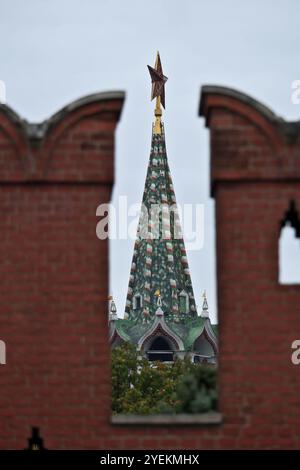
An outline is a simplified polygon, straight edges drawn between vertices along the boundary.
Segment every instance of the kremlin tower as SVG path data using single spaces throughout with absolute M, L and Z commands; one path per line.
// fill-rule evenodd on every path
M 161 120 L 162 106 L 165 107 L 165 84 L 167 80 L 163 73 L 159 52 L 156 59 L 155 68 L 148 66 L 152 82 L 152 99 L 156 98 L 155 117 L 152 132 L 152 142 L 140 216 L 130 272 L 124 319 L 118 318 L 114 301 L 110 302 L 110 340 L 112 347 L 128 342 L 135 344 L 138 350 L 150 360 L 173 361 L 176 357 L 181 359 L 188 357 L 194 362 L 203 362 L 216 363 L 217 347 L 216 325 L 212 325 L 209 318 L 207 301 L 205 293 L 201 315 L 198 315 L 181 227 L 172 180 L 167 157 L 164 126 Z

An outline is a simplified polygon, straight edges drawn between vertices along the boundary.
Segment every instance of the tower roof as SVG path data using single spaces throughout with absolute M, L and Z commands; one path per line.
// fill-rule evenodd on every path
M 178 321 L 179 317 L 196 316 L 196 308 L 186 252 L 183 239 L 172 180 L 167 158 L 164 129 L 162 125 L 162 134 L 157 134 L 153 132 L 151 150 L 142 203 L 142 207 L 131 267 L 126 305 L 126 312 L 129 318 L 138 321 L 147 321 L 153 318 L 157 305 L 157 291 L 160 292 L 163 310 L 168 319 Z
M 152 83 L 152 99 L 156 98 L 155 117 L 152 132 L 151 150 L 142 202 L 141 211 L 130 272 L 124 319 L 110 320 L 110 342 L 114 347 L 124 342 L 131 342 L 144 354 L 149 350 L 154 338 L 164 337 L 172 350 L 177 351 L 179 355 L 192 354 L 195 348 L 199 360 L 199 347 L 203 347 L 203 357 L 207 357 L 208 352 L 213 357 L 217 352 L 217 338 L 208 316 L 208 308 L 206 298 L 202 308 L 206 314 L 198 317 L 188 263 L 168 160 L 166 148 L 164 126 L 161 120 L 162 112 L 161 105 L 165 105 L 165 93 L 164 89 L 167 78 L 163 74 L 160 58 L 158 54 L 155 68 L 149 67 Z
M 148 323 L 153 320 L 157 307 L 157 291 L 161 297 L 162 308 L 168 322 L 182 322 L 197 316 L 196 307 L 187 258 L 170 170 L 167 157 L 164 127 L 160 119 L 162 113 L 160 103 L 161 98 L 164 97 L 164 86 L 167 78 L 163 75 L 159 54 L 156 65 L 157 70 L 151 68 L 151 77 L 154 84 L 152 91 L 152 98 L 156 97 L 155 120 L 153 127 L 151 149 L 142 203 L 142 207 L 134 250 L 130 273 L 129 284 L 125 309 L 127 318 L 136 322 Z

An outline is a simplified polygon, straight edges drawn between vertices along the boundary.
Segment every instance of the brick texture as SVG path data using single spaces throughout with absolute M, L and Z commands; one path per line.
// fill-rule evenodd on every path
M 222 447 L 271 448 L 300 448 L 300 439 L 296 429 L 300 422 L 300 367 L 291 364 L 291 342 L 300 338 L 300 285 L 281 286 L 278 282 L 278 245 L 281 221 L 292 199 L 300 211 L 300 131 L 299 124 L 284 122 L 262 105 L 247 96 L 232 90 L 209 86 L 203 88 L 200 112 L 205 118 L 210 131 L 211 143 L 211 186 L 216 205 L 218 300 L 220 329 L 220 385 L 221 407 L 224 417 Z
M 106 305 L 108 275 L 107 244 L 95 236 L 97 204 L 109 201 L 113 177 L 114 130 L 122 104 L 122 99 L 92 99 L 87 103 L 70 107 L 52 118 L 45 128 L 28 128 L 8 109 L 0 113 L 0 216 L 1 245 L 0 337 L 7 342 L 7 365 L 0 367 L 1 414 L 0 431 L 0 449 L 24 448 L 32 426 L 38 426 L 48 449 L 184 448 L 188 449 L 247 448 L 299 448 L 300 404 L 300 366 L 291 365 L 291 341 L 300 338 L 300 287 L 278 285 L 278 250 L 279 224 L 292 199 L 300 206 L 300 145 L 298 128 L 278 119 L 271 111 L 244 95 L 223 88 L 203 87 L 200 113 L 204 116 L 211 135 L 211 185 L 216 204 L 218 296 L 220 330 L 220 363 L 219 372 L 221 424 L 208 426 L 123 426 L 110 424 L 110 376 Z
M 8 108 L 0 107 L 0 230 L 2 242 L 0 246 L 0 336 L 6 343 L 8 363 L 0 368 L 0 449 L 25 448 L 32 426 L 39 426 L 47 448 L 74 448 L 98 446 L 104 417 L 109 414 L 109 402 L 102 399 L 109 396 L 109 355 L 106 334 L 106 304 L 108 284 L 108 256 L 107 243 L 96 238 L 96 209 L 99 204 L 109 202 L 113 180 L 114 132 L 123 103 L 123 93 L 95 95 L 72 104 L 43 124 L 36 126 L 24 122 Z

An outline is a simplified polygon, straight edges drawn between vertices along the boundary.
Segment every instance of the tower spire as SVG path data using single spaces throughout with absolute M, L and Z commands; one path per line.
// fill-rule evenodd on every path
M 165 140 L 165 135 L 161 121 L 162 107 L 165 107 L 165 93 L 164 86 L 167 80 L 163 73 L 159 54 L 158 52 L 155 67 L 148 66 L 152 81 L 152 99 L 156 98 L 155 119 L 152 134 L 151 150 L 142 203 L 143 210 L 141 212 L 130 272 L 125 311 L 126 318 L 136 323 L 145 325 L 151 323 L 155 317 L 157 307 L 162 308 L 166 320 L 173 323 L 185 322 L 198 317 L 187 258 L 170 170 L 168 163 Z
M 162 125 L 161 121 L 162 111 L 161 105 L 165 108 L 165 84 L 168 79 L 167 77 L 163 75 L 163 71 L 160 58 L 159 52 L 157 52 L 156 60 L 154 68 L 148 65 L 148 69 L 151 77 L 152 86 L 151 99 L 152 101 L 156 97 L 156 104 L 154 112 L 155 117 L 155 121 L 153 129 L 154 134 L 162 134 Z
M 207 359 L 207 342 L 203 335 L 207 335 L 214 345 L 210 362 L 215 363 L 216 337 L 209 321 L 206 294 L 204 298 L 202 317 L 198 316 L 188 262 L 174 189 L 167 156 L 164 127 L 161 121 L 162 110 L 165 106 L 165 85 L 167 78 L 163 74 L 159 53 L 157 53 L 155 68 L 148 66 L 152 83 L 152 92 L 151 99 L 156 99 L 155 113 L 155 122 L 152 127 L 151 149 L 141 208 L 129 277 L 124 318 L 118 318 L 115 306 L 112 301 L 109 326 L 111 344 L 114 348 L 127 341 L 135 346 L 139 354 L 151 360 L 172 361 L 176 358 L 182 359 L 186 357 Z M 205 340 L 197 341 L 198 337 Z

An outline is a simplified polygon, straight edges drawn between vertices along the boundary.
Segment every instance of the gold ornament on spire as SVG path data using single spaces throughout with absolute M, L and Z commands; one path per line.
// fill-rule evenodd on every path
M 161 134 L 162 130 L 161 123 L 162 110 L 161 105 L 165 108 L 165 84 L 168 79 L 163 73 L 159 52 L 157 52 L 156 63 L 154 68 L 148 65 L 148 69 L 151 77 L 152 85 L 151 100 L 156 99 L 156 104 L 154 113 L 155 117 L 155 122 L 153 130 L 154 134 Z
M 157 298 L 157 304 L 160 308 L 162 305 L 161 294 L 160 289 L 157 289 L 154 294 Z

